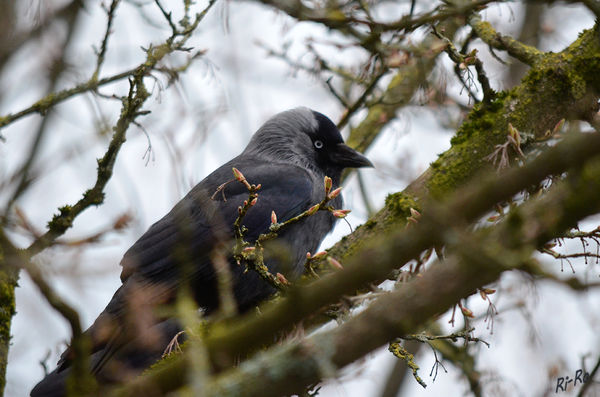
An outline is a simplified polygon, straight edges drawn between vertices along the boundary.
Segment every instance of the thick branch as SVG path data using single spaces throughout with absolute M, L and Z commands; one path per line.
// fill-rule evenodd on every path
M 600 164 L 597 157 L 583 173 L 555 189 L 542 200 L 528 203 L 511 215 L 522 222 L 509 219 L 490 233 L 485 229 L 465 236 L 468 248 L 456 256 L 450 257 L 443 265 L 435 266 L 413 281 L 404 285 L 392 293 L 384 295 L 363 312 L 331 331 L 320 333 L 299 342 L 289 343 L 265 353 L 218 377 L 209 384 L 206 396 L 274 396 L 290 394 L 332 375 L 339 369 L 351 363 L 394 338 L 415 330 L 430 318 L 451 308 L 458 299 L 470 296 L 479 287 L 496 280 L 502 272 L 515 268 L 531 255 L 535 246 L 539 246 L 548 239 L 558 235 L 568 226 L 598 211 L 600 202 Z M 540 223 L 539 214 L 554 214 Z M 386 261 L 382 256 L 371 256 L 373 262 Z M 520 239 L 502 239 L 516 234 Z
M 6 373 L 8 352 L 10 344 L 10 329 L 12 317 L 15 313 L 15 289 L 18 279 L 18 271 L 10 266 L 6 266 L 7 260 L 17 254 L 13 246 L 7 239 L 2 230 L 0 228 L 0 324 L 0 375 L 0 396 L 3 396 L 6 382 Z
M 600 151 L 600 134 L 587 134 L 575 137 L 552 148 L 525 167 L 511 170 L 498 177 L 493 176 L 463 189 L 440 211 L 433 206 L 426 210 L 414 229 L 408 231 L 403 229 L 364 247 L 345 262 L 344 270 L 320 279 L 304 288 L 291 289 L 286 298 L 263 309 L 261 316 L 248 315 L 237 321 L 214 324 L 204 342 L 216 367 L 228 367 L 235 358 L 252 350 L 256 347 L 273 340 L 273 336 L 324 306 L 335 302 L 343 295 L 350 294 L 369 283 L 384 280 L 393 269 L 414 257 L 429 246 L 444 243 L 444 226 L 461 224 L 473 221 L 496 203 L 512 196 L 523 189 L 542 180 L 549 174 L 555 174 L 584 163 L 587 159 Z M 133 388 L 160 387 L 163 393 L 182 385 L 185 380 L 185 354 L 172 360 L 136 382 Z M 481 284 L 489 282 L 484 280 Z

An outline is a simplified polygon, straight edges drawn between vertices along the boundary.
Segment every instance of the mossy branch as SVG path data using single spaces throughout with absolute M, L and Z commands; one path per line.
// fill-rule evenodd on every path
M 215 367 L 232 362 L 232 358 L 243 355 L 272 340 L 274 335 L 285 330 L 308 315 L 369 283 L 384 280 L 394 268 L 411 259 L 429 246 L 445 243 L 443 230 L 450 225 L 469 224 L 495 204 L 540 181 L 550 174 L 581 166 L 600 151 L 600 134 L 587 134 L 572 137 L 550 149 L 524 167 L 510 170 L 499 176 L 494 175 L 462 189 L 444 206 L 437 205 L 427 206 L 417 224 L 410 230 L 399 230 L 359 250 L 345 262 L 344 269 L 333 275 L 323 277 L 308 286 L 291 289 L 287 296 L 274 304 L 263 307 L 261 316 L 247 315 L 235 321 L 215 323 L 204 341 Z M 500 273 L 516 263 L 513 257 L 506 256 L 501 263 L 487 255 L 479 257 L 467 250 L 450 266 L 435 266 L 430 280 L 435 286 L 419 287 L 419 292 L 405 286 L 391 295 L 402 296 L 402 300 L 394 301 L 395 309 L 411 311 L 399 317 L 389 312 L 389 299 L 386 294 L 379 299 L 386 308 L 382 321 L 401 321 L 403 328 L 391 337 L 408 333 L 430 314 L 420 312 L 424 307 L 421 301 L 413 302 L 409 297 L 432 295 L 432 291 L 444 291 L 440 297 L 432 298 L 430 310 L 440 314 L 461 297 L 468 296 L 479 287 L 495 280 Z M 151 373 L 138 379 L 117 395 L 133 395 L 149 387 L 159 387 L 165 392 L 184 383 L 185 353 L 180 358 L 173 360 L 161 368 L 160 373 Z M 576 220 L 596 209 L 595 195 L 600 195 L 600 190 L 586 189 L 578 206 L 570 205 L 564 219 Z M 552 225 L 551 232 L 526 237 L 515 233 L 516 239 L 500 239 L 509 244 L 522 244 L 528 247 L 528 239 L 535 238 L 535 242 L 550 239 L 559 226 Z M 389 326 L 372 323 L 366 328 L 372 332 L 389 332 Z M 347 323 L 338 329 L 347 341 L 364 340 L 360 334 L 345 335 L 342 329 Z M 347 363 L 356 358 L 339 352 L 344 358 L 336 364 Z M 474 269 L 463 265 L 465 258 L 478 264 Z M 314 365 L 296 356 L 300 360 L 298 365 Z M 480 276 L 481 269 L 476 267 L 486 266 L 487 272 Z M 419 277 L 412 285 L 419 284 L 423 278 Z M 168 385 L 159 380 L 169 378 Z M 582 193 L 577 189 L 572 198 Z M 552 216 L 552 221 L 565 221 Z M 563 197 L 566 191 L 561 191 L 558 197 Z M 600 178 L 591 185 L 600 184 Z M 581 182 L 577 188 L 585 189 Z M 525 213 L 520 219 L 528 219 Z M 540 217 L 532 216 L 532 222 Z M 593 177 L 587 176 L 586 183 Z
M 492 233 L 481 231 L 470 234 L 467 240 L 474 242 L 469 247 L 469 257 L 450 257 L 443 265 L 433 267 L 420 277 L 389 294 L 384 295 L 363 312 L 331 331 L 317 334 L 299 342 L 288 343 L 250 360 L 242 366 L 224 373 L 211 382 L 207 395 L 272 396 L 292 393 L 307 385 L 331 376 L 331 372 L 343 367 L 390 340 L 394 332 L 404 334 L 417 328 L 431 317 L 447 310 L 459 299 L 471 295 L 477 287 L 496 280 L 502 272 L 513 269 L 521 263 L 520 259 L 528 258 L 534 247 L 553 235 L 561 234 L 565 227 L 597 211 L 600 197 L 600 167 L 597 155 L 586 169 L 583 176 L 558 188 L 542 200 L 528 203 L 513 214 L 525 222 L 506 221 Z M 538 214 L 551 213 L 555 215 L 532 233 L 532 223 L 539 224 Z M 522 238 L 500 245 L 501 236 L 514 234 Z M 509 254 L 505 257 L 495 254 L 498 248 Z M 372 256 L 376 261 L 385 260 L 380 256 Z M 265 383 L 269 385 L 268 391 L 261 387 Z M 254 381 L 260 376 L 261 384 Z M 351 342 L 361 340 L 360 344 Z
M 542 58 L 544 53 L 534 47 L 522 43 L 509 36 L 498 33 L 489 22 L 484 22 L 478 14 L 474 14 L 469 19 L 469 23 L 476 33 L 485 43 L 494 48 L 507 51 L 512 56 L 524 63 L 531 66 Z
M 130 84 L 129 95 L 121 100 L 123 104 L 120 117 L 113 129 L 114 133 L 105 155 L 97 161 L 97 178 L 94 186 L 86 191 L 81 199 L 73 205 L 67 205 L 59 208 L 59 214 L 54 216 L 48 224 L 48 231 L 33 242 L 27 249 L 29 255 L 33 256 L 49 246 L 68 229 L 72 226 L 74 219 L 82 212 L 91 206 L 98 206 L 104 202 L 104 189 L 111 177 L 118 153 L 125 140 L 125 134 L 131 123 L 139 116 L 146 113 L 141 111 L 142 105 L 150 95 L 143 84 L 144 69 L 140 69 Z
M 402 346 L 400 342 L 395 341 L 390 343 L 388 350 L 395 356 L 400 359 L 405 361 L 407 366 L 412 372 L 415 379 L 424 389 L 428 386 L 426 384 L 418 374 L 419 367 L 414 360 L 414 355 L 409 352 Z
M 17 250 L 10 242 L 5 235 L 2 229 L 0 229 L 0 331 L 0 396 L 3 396 L 6 383 L 6 373 L 8 354 L 11 339 L 10 328 L 12 318 L 16 312 L 15 305 L 15 290 L 19 276 L 18 270 L 8 264 L 11 258 L 17 255 Z

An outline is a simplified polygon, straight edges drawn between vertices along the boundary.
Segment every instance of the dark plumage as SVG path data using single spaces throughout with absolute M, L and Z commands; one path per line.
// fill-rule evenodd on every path
M 233 225 L 238 215 L 237 209 L 248 196 L 247 188 L 237 181 L 229 183 L 215 195 L 219 186 L 232 179 L 232 167 L 239 169 L 250 183 L 262 185 L 256 205 L 249 210 L 243 221 L 248 230 L 245 239 L 252 242 L 269 228 L 272 210 L 281 222 L 301 213 L 324 198 L 323 177 L 332 177 L 334 188 L 338 185 L 344 168 L 372 166 L 368 159 L 345 145 L 337 128 L 326 116 L 306 108 L 298 108 L 275 115 L 258 130 L 242 153 L 213 172 L 192 189 L 167 215 L 153 225 L 125 254 L 122 260 L 121 286 L 91 327 L 86 332 L 93 342 L 92 371 L 100 382 L 118 381 L 138 373 L 160 357 L 167 344 L 180 329 L 178 322 L 167 315 L 156 317 L 151 310 L 159 305 L 173 302 L 182 288 L 190 290 L 198 304 L 208 315 L 218 307 L 218 293 L 211 255 L 217 245 L 232 247 Z M 306 252 L 315 252 L 324 236 L 333 228 L 335 219 L 329 212 L 322 211 L 284 230 L 274 242 L 287 251 L 286 261 L 267 256 L 266 263 L 272 273 L 280 272 L 291 280 L 302 273 Z M 233 283 L 233 292 L 240 311 L 248 310 L 272 293 L 273 289 L 254 272 L 244 272 L 244 266 L 237 266 L 229 253 Z M 64 395 L 65 380 L 69 372 L 70 353 L 68 349 L 62 356 L 57 369 L 44 378 L 31 392 L 31 397 Z M 331 204 L 336 208 L 342 208 L 341 194 Z

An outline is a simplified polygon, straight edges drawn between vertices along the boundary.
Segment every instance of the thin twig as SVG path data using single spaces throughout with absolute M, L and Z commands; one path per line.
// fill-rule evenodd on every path
M 31 257 L 54 243 L 55 239 L 72 226 L 74 219 L 83 211 L 93 205 L 100 205 L 104 199 L 104 189 L 111 177 L 118 152 L 125 141 L 125 134 L 130 124 L 134 122 L 137 117 L 149 113 L 140 109 L 150 94 L 146 89 L 143 82 L 144 77 L 150 74 L 161 60 L 171 52 L 186 50 L 185 44 L 202 19 L 217 0 L 211 0 L 209 4 L 202 12 L 197 14 L 193 22 L 185 25 L 183 30 L 168 38 L 165 43 L 158 46 L 151 46 L 146 50 L 147 56 L 145 62 L 135 68 L 115 76 L 125 77 L 131 74 L 130 87 L 127 97 L 122 98 L 123 106 L 121 115 L 115 126 L 113 137 L 104 156 L 98 160 L 97 177 L 94 186 L 85 192 L 82 198 L 73 205 L 67 205 L 59 208 L 59 214 L 55 215 L 49 223 L 48 230 L 44 235 L 34 241 L 26 250 Z M 97 82 L 88 81 L 85 85 L 99 86 L 104 79 Z M 67 94 L 73 90 L 63 91 L 62 101 L 74 93 Z M 86 90 L 82 88 L 75 90 L 79 93 Z
M 99 75 L 101 67 L 105 59 L 105 55 L 108 47 L 108 42 L 110 35 L 112 32 L 112 27 L 114 20 L 116 10 L 121 0 L 113 0 L 110 6 L 107 11 L 107 25 L 105 33 L 100 48 L 100 50 L 97 55 L 96 69 L 92 75 L 92 79 L 97 79 Z

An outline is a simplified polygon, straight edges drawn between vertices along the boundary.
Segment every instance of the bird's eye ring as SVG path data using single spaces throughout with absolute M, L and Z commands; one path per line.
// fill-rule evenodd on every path
M 324 145 L 322 141 L 320 140 L 316 140 L 315 142 L 314 140 L 314 144 L 315 148 L 319 149 L 323 148 Z

